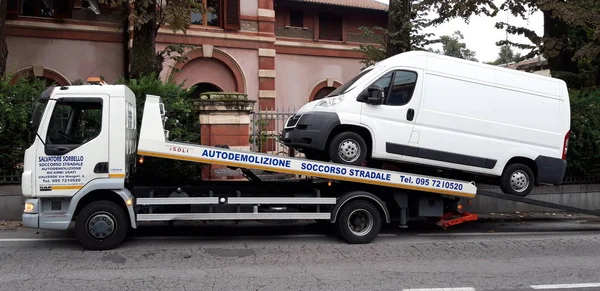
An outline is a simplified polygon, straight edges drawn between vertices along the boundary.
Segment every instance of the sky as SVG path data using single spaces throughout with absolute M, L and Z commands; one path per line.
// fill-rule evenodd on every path
M 469 49 L 476 52 L 476 58 L 481 62 L 494 61 L 498 55 L 499 47 L 495 44 L 497 41 L 506 39 L 506 31 L 494 27 L 495 23 L 500 22 L 507 22 L 512 25 L 523 26 L 533 30 L 539 35 L 543 35 L 543 15 L 539 12 L 533 14 L 526 20 L 514 17 L 505 11 L 500 11 L 496 17 L 478 16 L 472 16 L 468 24 L 461 19 L 455 19 L 435 27 L 428 28 L 425 32 L 430 32 L 434 33 L 436 38 L 442 35 L 451 35 L 455 30 L 460 30 L 464 37 L 463 41 Z M 526 38 L 509 34 L 508 37 L 512 42 L 530 43 Z M 503 0 L 495 0 L 494 3 L 499 6 Z M 388 4 L 390 0 L 376 0 Z M 433 46 L 433 48 L 441 49 L 441 46 Z M 435 13 L 431 13 L 429 17 L 434 17 Z M 514 51 L 526 52 L 513 48 Z

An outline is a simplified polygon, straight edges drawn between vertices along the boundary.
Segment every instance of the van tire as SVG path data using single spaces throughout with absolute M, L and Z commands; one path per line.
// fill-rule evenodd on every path
M 348 131 L 346 132 L 342 132 L 336 135 L 331 141 L 329 145 L 329 158 L 335 163 L 359 166 L 362 165 L 366 158 L 368 149 L 365 141 L 358 133 Z M 341 153 L 346 153 L 343 157 Z
M 524 164 L 520 163 L 513 163 L 506 166 L 501 177 L 500 185 L 501 189 L 504 193 L 519 196 L 524 197 L 530 194 L 533 189 L 535 185 L 535 177 L 533 172 L 530 167 Z
M 115 203 L 110 201 L 96 201 L 84 207 L 78 215 L 75 225 L 75 233 L 80 244 L 85 248 L 91 250 L 108 250 L 113 249 L 119 245 L 126 237 L 129 229 L 129 225 L 124 210 Z M 106 238 L 96 237 L 91 233 L 95 229 L 102 232 L 100 233 L 107 236 Z M 95 227 L 91 225 L 95 219 L 102 224 Z

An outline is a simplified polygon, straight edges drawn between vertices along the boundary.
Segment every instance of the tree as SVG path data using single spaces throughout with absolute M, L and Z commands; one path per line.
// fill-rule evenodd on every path
M 433 52 L 445 55 L 458 58 L 474 61 L 478 61 L 475 56 L 477 56 L 475 52 L 467 48 L 465 43 L 461 42 L 464 38 L 464 37 L 460 31 L 455 31 L 451 36 L 445 35 L 446 36 L 441 36 L 438 42 L 442 44 L 442 51 L 437 50 Z
M 134 0 L 134 7 L 131 13 L 134 23 L 134 29 L 132 51 L 132 57 L 130 78 L 137 78 L 155 73 L 157 77 L 161 71 L 165 55 L 171 54 L 167 51 L 162 51 L 157 53 L 155 41 L 158 31 L 163 26 L 168 25 L 174 32 L 181 31 L 186 32 L 191 24 L 191 18 L 190 16 L 192 12 L 205 12 L 204 6 L 195 0 Z M 114 7 L 122 6 L 126 12 L 125 14 L 128 18 L 129 13 L 128 4 L 130 0 L 100 0 L 100 3 L 108 3 Z M 171 49 L 174 47 L 169 47 L 166 49 Z
M 6 20 L 7 12 L 7 4 L 8 0 L 0 0 L 0 77 L 4 75 L 6 70 L 6 66 L 8 55 L 8 51 L 5 34 L 4 33 L 4 29 Z
M 390 0 L 388 16 L 388 36 L 389 40 L 386 47 L 386 57 L 388 58 L 401 53 L 411 50 L 410 34 L 411 30 L 411 0 Z
M 429 5 L 438 16 L 431 23 L 438 24 L 459 17 L 468 22 L 469 16 L 483 14 L 490 16 L 495 16 L 499 10 L 509 11 L 512 15 L 525 18 L 530 14 L 540 10 L 544 16 L 544 34 L 540 36 L 526 27 L 518 27 L 502 22 L 496 24 L 496 28 L 503 29 L 512 34 L 525 36 L 531 43 L 527 44 L 515 43 L 505 40 L 496 42 L 499 46 L 508 44 L 521 49 L 527 49 L 531 51 L 524 57 L 529 58 L 542 54 L 548 61 L 548 66 L 554 76 L 564 79 L 571 88 L 580 88 L 600 85 L 600 21 L 600 7 L 595 0 L 564 1 L 560 0 L 503 0 L 500 6 L 495 5 L 493 0 L 468 0 L 460 1 L 438 0 L 424 0 L 424 5 Z
M 394 0 L 390 2 L 390 8 L 388 12 L 388 24 L 387 28 L 377 27 L 360 27 L 360 29 L 367 38 L 379 40 L 379 44 L 375 45 L 371 44 L 361 44 L 355 51 L 363 53 L 365 58 L 360 61 L 367 67 L 396 54 L 411 50 L 425 50 L 425 47 L 433 41 L 429 38 L 434 34 L 430 33 L 423 33 L 422 30 L 428 26 L 428 22 L 426 18 L 428 7 L 421 5 L 421 1 L 402 1 Z
M 495 61 L 491 62 L 488 62 L 488 64 L 497 65 L 515 63 L 521 62 L 525 58 L 519 53 L 515 53 L 510 45 L 506 44 L 501 46 L 499 52 L 498 56 Z

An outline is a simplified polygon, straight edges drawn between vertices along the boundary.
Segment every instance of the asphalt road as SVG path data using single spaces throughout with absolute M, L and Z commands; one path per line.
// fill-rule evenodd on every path
M 600 290 L 600 221 L 581 218 L 513 221 L 482 221 L 446 230 L 414 223 L 409 229 L 387 228 L 373 243 L 366 245 L 349 245 L 326 233 L 321 227 L 314 224 L 303 224 L 266 226 L 261 224 L 234 225 L 226 224 L 203 226 L 176 225 L 170 228 L 163 225 L 143 227 L 118 249 L 104 252 L 83 251 L 69 233 L 44 232 L 7 226 L 0 228 L 0 290 L 312 290 L 441 290 L 462 291 L 485 290 Z

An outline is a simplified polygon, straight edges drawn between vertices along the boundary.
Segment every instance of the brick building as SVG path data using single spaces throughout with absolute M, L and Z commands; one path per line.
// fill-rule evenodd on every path
M 351 50 L 361 43 L 378 41 L 364 38 L 358 27 L 385 26 L 387 19 L 387 6 L 374 0 L 200 0 L 212 11 L 203 15 L 196 13 L 190 15 L 194 24 L 186 33 L 173 33 L 169 28 L 161 28 L 156 39 L 158 50 L 175 43 L 195 45 L 196 49 L 188 52 L 189 60 L 185 63 L 165 63 L 161 78 L 173 77 L 178 82 L 185 81 L 186 86 L 198 85 L 198 93 L 205 91 L 243 92 L 263 109 L 299 107 L 310 100 L 321 98 L 357 73 L 363 65 L 359 62 L 363 55 Z M 9 52 L 7 70 L 21 75 L 42 77 L 62 85 L 69 84 L 75 80 L 102 75 L 110 83 L 125 74 L 129 66 L 130 28 L 119 10 L 102 4 L 94 13 L 87 0 L 8 0 L 8 18 L 5 29 Z

